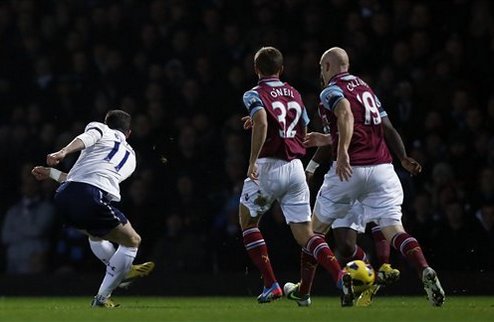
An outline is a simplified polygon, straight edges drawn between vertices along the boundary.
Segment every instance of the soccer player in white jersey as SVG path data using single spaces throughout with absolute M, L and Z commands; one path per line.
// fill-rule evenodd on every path
M 119 286 L 124 286 L 135 279 L 149 274 L 154 269 L 154 263 L 150 262 L 139 265 L 132 265 L 138 249 L 141 239 L 123 213 L 112 204 L 121 200 L 119 184 L 133 173 L 136 167 L 136 159 L 134 150 L 126 141 L 130 134 L 131 115 L 121 110 L 112 110 L 107 113 L 104 124 L 99 122 L 92 122 L 87 125 L 84 133 L 80 134 L 62 149 L 47 156 L 47 165 L 56 167 L 67 155 L 81 150 L 80 155 L 73 167 L 68 173 L 64 173 L 54 168 L 37 166 L 32 170 L 32 174 L 39 180 L 50 178 L 62 183 L 55 195 L 55 202 L 66 224 L 76 227 L 88 235 L 91 249 L 96 256 L 106 265 L 106 274 L 101 284 L 97 294 L 91 302 L 91 307 L 104 307 L 109 308 L 119 306 L 111 300 L 111 295 L 114 289 Z M 116 250 L 113 243 L 119 244 Z

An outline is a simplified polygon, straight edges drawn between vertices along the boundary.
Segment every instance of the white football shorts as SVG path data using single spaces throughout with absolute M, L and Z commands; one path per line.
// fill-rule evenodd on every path
M 248 208 L 252 217 L 256 217 L 265 213 L 271 206 L 275 199 L 278 201 L 284 215 L 285 219 L 288 224 L 293 223 L 307 222 L 311 220 L 310 199 L 310 194 L 308 186 L 306 182 L 304 170 L 302 163 L 299 159 L 288 161 L 270 158 L 262 158 L 257 161 L 258 169 L 259 179 L 254 181 L 249 178 L 245 179 L 240 200 L 241 203 Z
M 367 223 L 364 217 L 364 209 L 361 203 L 360 204 L 357 200 L 350 209 L 348 215 L 342 218 L 338 218 L 334 220 L 331 226 L 332 229 L 343 228 L 349 228 L 359 233 L 364 233 Z
M 352 166 L 353 174 L 348 181 L 341 181 L 335 172 L 335 163 L 324 177 L 324 181 L 319 191 L 316 201 L 314 212 L 317 217 L 320 221 L 329 224 L 333 224 L 334 220 L 352 216 L 351 210 L 357 200 L 362 205 L 363 211 L 359 216 L 362 217 L 356 222 L 363 224 L 372 221 L 382 227 L 393 225 L 401 224 L 401 205 L 403 201 L 403 192 L 401 184 L 392 164 L 384 164 L 369 166 Z

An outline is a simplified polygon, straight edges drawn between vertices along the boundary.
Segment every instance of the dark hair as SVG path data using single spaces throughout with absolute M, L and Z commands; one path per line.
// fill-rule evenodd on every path
M 255 53 L 254 63 L 260 73 L 267 76 L 276 74 L 280 72 L 282 68 L 283 64 L 283 56 L 281 52 L 277 49 L 273 47 L 263 47 L 258 50 L 256 54 Z
M 118 130 L 124 133 L 126 133 L 130 130 L 131 118 L 130 114 L 122 110 L 111 110 L 106 114 L 104 123 L 107 124 L 109 128 L 116 130 Z

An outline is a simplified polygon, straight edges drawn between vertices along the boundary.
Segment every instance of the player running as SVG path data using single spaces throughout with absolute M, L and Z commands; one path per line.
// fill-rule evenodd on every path
M 348 262 L 354 260 L 362 260 L 367 261 L 367 257 L 364 251 L 357 244 L 357 235 L 365 232 L 366 224 L 372 224 L 372 235 L 376 249 L 376 253 L 379 265 L 379 269 L 376 276 L 376 283 L 370 288 L 361 293 L 356 302 L 356 306 L 367 306 L 371 304 L 373 297 L 382 285 L 389 285 L 395 282 L 399 279 L 400 272 L 391 266 L 389 261 L 390 251 L 390 243 L 384 236 L 381 231 L 380 227 L 372 222 L 367 221 L 364 217 L 364 209 L 361 203 L 356 200 L 349 213 L 345 217 L 334 220 L 331 226 L 331 230 L 334 237 L 336 250 L 340 257 L 340 263 L 343 267 Z M 418 175 L 421 171 L 421 167 L 419 163 L 407 156 L 402 140 L 399 134 L 392 125 L 386 115 L 383 119 L 384 132 L 386 143 L 394 153 L 402 162 L 402 166 L 413 175 Z M 318 147 L 305 170 L 308 182 L 311 182 L 315 171 L 319 166 L 319 164 L 332 161 L 331 145 Z M 329 120 L 331 112 L 325 108 L 321 103 L 318 108 L 318 114 L 321 119 L 323 133 L 330 135 L 330 127 Z M 305 288 L 301 290 L 306 294 L 310 294 L 311 283 L 306 283 Z M 299 304 L 303 304 L 310 305 L 309 301 L 300 301 Z M 314 273 L 317 266 L 316 264 L 314 267 Z
M 395 249 L 399 250 L 409 263 L 415 267 L 422 281 L 430 303 L 434 306 L 442 306 L 445 295 L 435 271 L 429 267 L 418 242 L 415 238 L 406 233 L 401 222 L 401 206 L 403 199 L 403 190 L 391 163 L 392 159 L 385 141 L 385 130 L 383 124 L 389 122 L 387 115 L 371 88 L 361 79 L 348 73 L 349 63 L 347 53 L 341 48 L 335 47 L 326 51 L 320 59 L 321 76 L 326 86 L 320 94 L 321 102 L 329 112 L 330 134 L 308 133 L 305 142 L 306 146 L 320 146 L 332 144 L 336 160 L 326 175 L 317 197 L 312 220 L 315 232 L 324 233 L 336 219 L 345 217 L 357 200 L 363 206 L 365 219 L 376 222 L 381 228 L 382 233 Z M 313 261 L 309 256 L 301 261 L 301 283 L 291 287 L 287 297 L 302 302 L 310 299 L 307 285 L 311 280 Z M 404 158 L 400 160 L 405 168 L 415 168 L 419 165 L 409 158 Z
M 344 272 L 323 237 L 313 234 L 311 222 L 311 214 L 309 202 L 309 189 L 305 179 L 303 165 L 299 158 L 306 153 L 302 142 L 309 122 L 303 102 L 298 91 L 288 84 L 280 81 L 279 77 L 283 70 L 283 57 L 280 51 L 272 47 L 263 47 L 254 56 L 254 69 L 259 78 L 258 85 L 244 94 L 243 99 L 252 121 L 252 135 L 249 165 L 240 200 L 239 217 L 245 247 L 251 259 L 263 275 L 264 289 L 257 299 L 260 304 L 270 302 L 282 296 L 282 291 L 277 281 L 270 263 L 266 244 L 258 226 L 261 217 L 271 206 L 274 200 L 277 200 L 297 242 L 331 274 L 333 279 L 342 290 L 342 306 L 353 305 L 353 292 L 350 275 Z
M 50 178 L 62 183 L 55 195 L 55 202 L 66 224 L 73 226 L 89 236 L 89 243 L 92 251 L 106 266 L 106 274 L 101 284 L 97 294 L 91 302 L 91 307 L 100 307 L 111 308 L 118 306 L 111 299 L 112 292 L 118 286 L 126 286 L 135 279 L 149 274 L 154 269 L 154 263 L 150 262 L 139 265 L 131 265 L 137 253 L 141 239 L 123 213 L 114 206 L 113 202 L 121 201 L 119 184 L 131 175 L 136 167 L 136 159 L 134 150 L 126 141 L 130 134 L 131 115 L 118 109 L 107 112 L 105 119 L 105 124 L 98 122 L 92 122 L 87 125 L 84 133 L 80 134 L 62 149 L 47 156 L 47 165 L 56 167 L 67 155 L 81 150 L 80 156 L 68 174 L 54 168 L 38 166 L 32 170 L 32 174 L 39 180 Z M 118 244 L 117 250 L 111 242 Z

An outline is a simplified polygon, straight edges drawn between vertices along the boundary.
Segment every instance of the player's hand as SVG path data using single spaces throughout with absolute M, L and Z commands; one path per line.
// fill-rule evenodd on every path
M 247 170 L 247 175 L 250 179 L 254 180 L 258 180 L 258 171 L 257 164 L 253 163 L 254 164 L 249 164 L 248 171 Z
M 53 153 L 47 155 L 47 161 L 46 161 L 49 166 L 54 166 L 56 165 L 65 158 L 66 154 L 64 149 L 62 149 L 57 152 Z
M 306 147 L 312 147 L 330 145 L 331 143 L 331 137 L 329 134 L 325 134 L 317 132 L 309 132 L 304 138 L 303 145 Z
M 245 116 L 241 118 L 241 121 L 243 121 L 243 129 L 247 130 L 251 128 L 252 128 L 253 124 L 252 118 L 249 116 Z
M 34 177 L 38 180 L 41 181 L 45 180 L 49 178 L 50 168 L 48 167 L 39 166 L 35 166 L 32 170 L 31 172 Z
M 401 165 L 413 176 L 417 175 L 422 171 L 422 167 L 417 161 L 412 158 L 407 156 L 401 160 Z
M 352 175 L 352 168 L 350 164 L 350 160 L 349 156 L 347 152 L 339 152 L 337 157 L 335 171 L 341 181 L 348 181 L 349 179 Z

